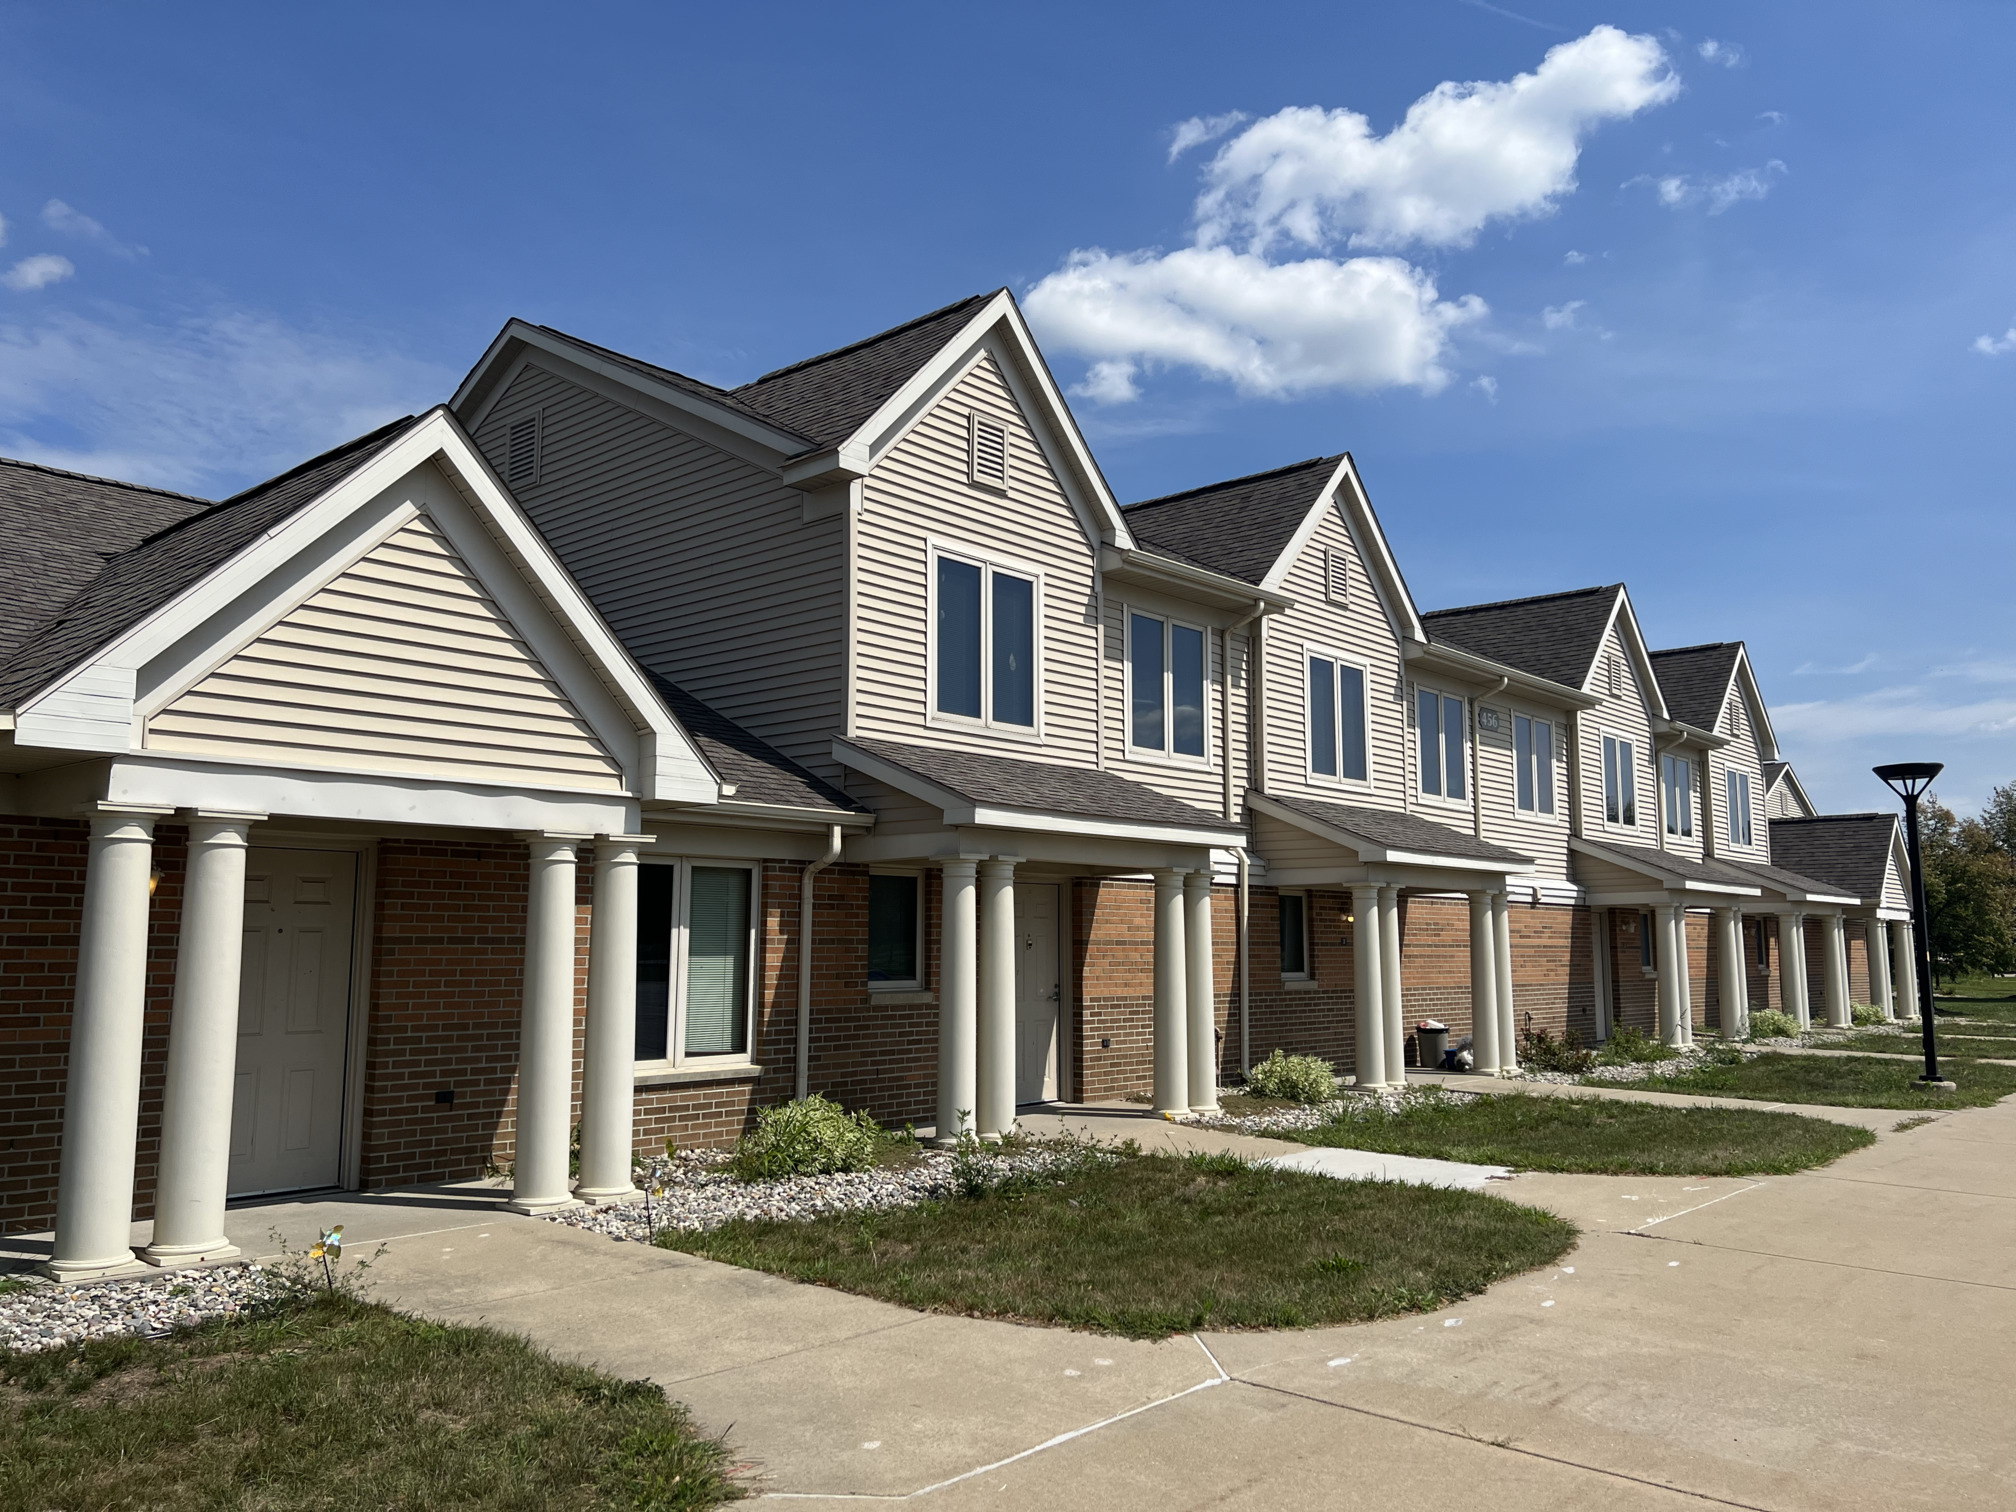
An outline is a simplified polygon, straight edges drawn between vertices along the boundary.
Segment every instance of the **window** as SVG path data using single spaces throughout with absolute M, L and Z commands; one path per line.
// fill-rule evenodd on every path
M 1519 810 L 1544 814 L 1554 814 L 1554 740 L 1551 722 L 1514 714 L 1514 740 L 1516 805 Z
M 1752 844 L 1752 823 L 1749 773 L 1731 770 L 1727 775 L 1727 828 L 1730 843 L 1747 846 Z
M 683 1063 L 691 1058 L 746 1057 L 750 1052 L 755 905 L 753 868 L 742 864 L 683 861 L 644 863 L 639 879 L 635 1058 L 640 1061 Z
M 1279 895 L 1280 913 L 1280 952 L 1282 977 L 1289 979 L 1306 979 L 1309 975 L 1307 928 L 1307 898 L 1304 894 L 1283 892 Z
M 1365 671 L 1360 667 L 1333 656 L 1311 653 L 1308 657 L 1309 758 L 1311 775 L 1361 782 L 1369 779 Z
M 921 925 L 920 880 L 916 875 L 873 875 L 869 877 L 868 940 L 868 981 L 874 989 L 914 989 L 922 983 L 919 970 Z
M 1639 917 L 1639 929 L 1641 952 L 1641 968 L 1649 972 L 1657 969 L 1657 956 L 1653 915 L 1649 913 L 1641 913 Z
M 1421 793 L 1461 801 L 1467 793 L 1464 728 L 1464 700 L 1417 687 L 1417 717 Z
M 1662 758 L 1662 778 L 1664 789 L 1664 826 L 1668 835 L 1691 837 L 1694 833 L 1692 806 L 1692 765 L 1689 760 L 1668 754 Z
M 542 415 L 536 413 L 512 424 L 508 431 L 506 455 L 506 481 L 512 487 L 536 484 L 539 478 L 541 429 Z
M 935 561 L 935 709 L 938 714 L 1033 730 L 1036 723 L 1036 628 L 1039 608 L 1035 578 L 983 563 L 940 554 Z
M 1769 935 L 1764 921 L 1760 919 L 1755 922 L 1756 940 L 1756 962 L 1759 969 L 1768 972 L 1770 963 Z
M 1339 548 L 1331 547 L 1324 550 L 1324 579 L 1325 595 L 1329 602 L 1340 605 L 1347 604 L 1349 584 L 1347 554 Z
M 1129 614 L 1130 747 L 1136 751 L 1198 759 L 1206 757 L 1206 632 L 1199 628 L 1140 613 Z
M 1633 742 L 1606 735 L 1603 739 L 1605 814 L 1608 823 L 1635 827 L 1635 752 Z
M 974 483 L 1004 491 L 1008 485 L 1008 433 L 1004 426 L 975 412 L 970 416 L 970 476 Z

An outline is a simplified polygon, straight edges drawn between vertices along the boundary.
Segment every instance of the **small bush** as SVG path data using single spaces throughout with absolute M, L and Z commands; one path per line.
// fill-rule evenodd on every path
M 1252 1067 L 1246 1079 L 1246 1091 L 1251 1095 L 1275 1098 L 1302 1104 L 1316 1104 L 1332 1100 L 1336 1095 L 1336 1080 L 1332 1065 L 1318 1057 L 1287 1055 L 1277 1048 L 1266 1060 Z
M 1749 1017 L 1750 1038 L 1795 1038 L 1799 1032 L 1796 1020 L 1792 1015 L 1780 1010 L 1754 1010 Z
M 1561 1040 L 1557 1040 L 1546 1030 L 1529 1028 L 1519 1036 L 1518 1057 L 1522 1067 L 1538 1071 L 1583 1074 L 1593 1068 L 1597 1058 L 1594 1052 L 1582 1046 L 1573 1030 L 1567 1030 Z
M 1869 1026 L 1888 1022 L 1882 1009 L 1874 1005 L 1854 1004 L 1851 1008 L 1851 1022 L 1858 1026 Z
M 849 1114 L 838 1104 L 816 1092 L 806 1099 L 759 1110 L 755 1127 L 739 1139 L 731 1166 L 736 1176 L 745 1181 L 775 1179 L 789 1176 L 865 1170 L 872 1165 L 884 1132 L 866 1111 Z
M 1606 1065 L 1623 1065 L 1651 1063 L 1674 1058 L 1679 1052 L 1631 1026 L 1620 1025 L 1613 1028 L 1610 1038 L 1595 1055 L 1595 1062 Z

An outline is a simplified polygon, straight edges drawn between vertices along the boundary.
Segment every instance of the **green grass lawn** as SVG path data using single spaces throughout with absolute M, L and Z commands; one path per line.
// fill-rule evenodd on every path
M 1949 1075 L 1959 1084 L 1956 1092 L 1926 1091 L 1914 1083 L 1922 1068 L 1910 1061 L 1869 1057 L 1792 1055 L 1767 1052 L 1736 1065 L 1706 1064 L 1684 1073 L 1656 1077 L 1643 1085 L 1653 1090 L 1838 1106 L 1914 1109 L 1984 1106 L 2016 1092 L 2016 1068 L 1957 1060 Z
M 252 1318 L 227 1319 L 160 1340 L 116 1339 L 34 1354 L 0 1353 L 0 1507 L 211 1512 L 215 1509 L 482 1509 L 710 1508 L 739 1497 L 723 1446 L 702 1436 L 658 1387 L 558 1363 L 523 1341 L 491 1330 L 429 1323 L 338 1294 Z
M 1972 975 L 1952 983 L 1935 984 L 1935 1011 L 1944 1014 L 1957 1013 L 1972 1018 L 1991 1020 L 2016 1026 L 2016 979 Z
M 1678 1175 L 1741 1175 L 1792 1172 L 1825 1163 L 1874 1141 L 1868 1131 L 1822 1120 L 1759 1110 L 1682 1108 L 1609 1099 L 1507 1093 L 1468 1098 L 1418 1099 L 1399 1112 L 1376 1110 L 1312 1130 L 1285 1131 L 1278 1136 L 1310 1144 L 1567 1173 Z
M 1968 1034 L 1963 1027 L 1942 1023 L 1937 1027 L 1937 1053 L 1941 1058 L 1972 1059 L 1982 1057 L 2016 1059 L 2016 1035 L 1986 1035 L 1979 1037 Z M 1868 1053 L 1922 1056 L 1922 1037 L 1914 1025 L 1908 1033 L 1865 1032 L 1826 1047 Z
M 1483 1194 L 1330 1178 L 1246 1164 L 1232 1157 L 1146 1155 L 1086 1163 L 1060 1175 L 927 1205 L 795 1222 L 739 1221 L 709 1233 L 664 1233 L 657 1243 L 713 1259 L 921 1309 L 1061 1325 L 1136 1338 L 1156 1338 L 1201 1328 L 1287 1328 L 1337 1324 L 1438 1307 L 1562 1256 L 1576 1241 L 1576 1228 L 1553 1215 Z

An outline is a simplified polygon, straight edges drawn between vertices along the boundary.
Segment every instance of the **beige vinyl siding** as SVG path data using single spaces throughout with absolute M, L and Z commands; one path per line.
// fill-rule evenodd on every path
M 1359 864 L 1355 851 L 1270 815 L 1256 813 L 1252 816 L 1251 831 L 1255 851 L 1266 858 L 1269 870 L 1347 867 Z
M 1569 880 L 1568 840 L 1570 832 L 1571 769 L 1567 712 L 1533 704 L 1506 702 L 1502 694 L 1497 700 L 1485 700 L 1481 707 L 1498 711 L 1498 730 L 1476 729 L 1475 766 L 1481 808 L 1482 838 L 1533 858 L 1538 864 L 1533 879 Z M 1546 721 L 1552 729 L 1554 813 L 1525 812 L 1517 808 L 1514 723 L 1515 715 Z
M 1767 800 L 1768 816 L 1772 818 L 1801 818 L 1814 817 L 1813 812 L 1799 801 L 1791 782 L 1782 776 L 1772 789 Z
M 1649 711 L 1635 665 L 1618 627 L 1612 625 L 1601 648 L 1590 690 L 1604 697 L 1604 704 L 1581 714 L 1580 782 L 1586 834 L 1593 838 L 1657 847 L 1660 834 L 1657 791 L 1658 771 L 1652 747 Z M 1638 823 L 1635 828 L 1607 823 L 1604 799 L 1603 738 L 1607 734 L 1634 742 Z M 1614 654 L 1621 662 L 1620 694 L 1610 696 L 1606 660 Z
M 1731 743 L 1709 757 L 1708 797 L 1713 809 L 1716 853 L 1740 860 L 1768 862 L 1770 857 L 1768 818 L 1765 811 L 1761 752 L 1757 741 L 1755 712 L 1744 693 L 1740 675 L 1732 686 L 1716 726 L 1716 732 L 1731 737 Z M 1746 847 L 1731 839 L 1727 774 L 1733 770 L 1749 774 L 1752 820 L 1752 844 Z
M 423 515 L 414 519 L 151 719 L 145 743 L 150 750 L 256 758 L 294 766 L 390 771 L 540 787 L 618 791 L 625 785 L 620 767 L 442 533 Z
M 1910 909 L 1911 901 L 1905 880 L 1908 864 L 1900 854 L 1901 846 L 1893 843 L 1885 868 L 1880 897 L 1880 906 L 1887 909 Z
M 874 467 L 864 484 L 864 506 L 857 528 L 856 687 L 853 729 L 865 737 L 1084 766 L 1095 765 L 1097 634 L 1094 548 L 992 356 L 984 354 Z M 1037 722 L 1042 738 L 937 720 L 930 714 L 929 623 L 931 544 L 1041 572 Z M 1006 491 L 975 486 L 969 476 L 970 417 L 976 411 L 1008 431 L 1009 485 Z
M 634 657 L 823 776 L 840 775 L 828 753 L 844 716 L 845 514 L 804 522 L 805 493 L 784 486 L 775 475 L 535 364 L 518 373 L 476 431 L 477 444 L 502 477 L 509 426 L 541 413 L 542 455 L 538 482 L 518 489 L 518 499 L 557 555 Z

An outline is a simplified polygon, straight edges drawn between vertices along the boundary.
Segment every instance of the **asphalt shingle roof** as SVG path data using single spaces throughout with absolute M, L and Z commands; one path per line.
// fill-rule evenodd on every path
M 1262 582 L 1307 517 L 1319 490 L 1344 459 L 1338 454 L 1131 504 L 1122 509 L 1129 530 L 1144 548 L 1255 584 Z
M 11 707 L 85 662 L 134 625 L 161 608 L 265 532 L 354 471 L 413 422 L 407 416 L 217 504 L 192 511 L 114 556 L 16 643 L 0 672 L 0 707 Z M 60 528 L 38 525 L 29 527 L 31 548 L 38 530 L 60 541 Z M 12 557 L 15 542 L 0 543 L 0 556 Z
M 650 681 L 723 782 L 735 786 L 731 801 L 801 808 L 828 809 L 844 813 L 869 813 L 865 806 L 809 771 L 664 677 L 646 672 Z
M 1732 885 L 1808 893 L 1839 893 L 1839 889 L 1825 881 L 1777 866 L 1723 859 L 1698 861 L 1646 846 L 1624 845 L 1586 839 L 1579 842 L 1615 858 L 1619 864 L 1636 867 L 1647 866 L 1710 885 Z
M 604 346 L 550 326 L 539 326 L 541 331 L 569 344 L 605 358 L 644 376 L 747 415 L 768 425 L 790 431 L 792 428 L 745 404 L 732 391 Z M 810 446 L 812 438 L 803 435 L 802 439 Z
M 1769 820 L 1772 855 L 1811 876 L 1825 879 L 1832 887 L 1871 903 L 1880 898 L 1898 823 L 1895 814 L 1867 813 Z
M 1699 729 L 1714 731 L 1743 645 L 1738 641 L 1650 652 L 1650 658 L 1670 717 Z
M 1592 668 L 1622 585 L 1606 585 L 1544 596 L 1433 611 L 1420 616 L 1432 639 L 1571 688 L 1582 689 Z
M 1182 826 L 1224 831 L 1232 826 L 1216 814 L 1190 806 L 1149 787 L 1097 769 L 1056 765 L 1019 758 L 940 749 L 857 737 L 843 742 L 978 804 L 1070 816 L 1166 826 Z
M 1381 810 L 1271 793 L 1264 795 L 1271 802 L 1328 825 L 1361 836 L 1382 846 L 1437 855 L 1529 865 L 1534 859 L 1411 813 Z

